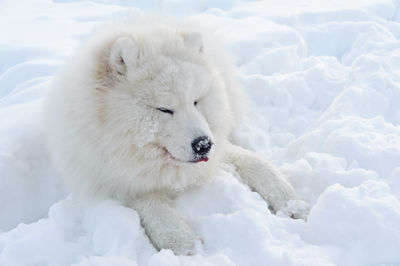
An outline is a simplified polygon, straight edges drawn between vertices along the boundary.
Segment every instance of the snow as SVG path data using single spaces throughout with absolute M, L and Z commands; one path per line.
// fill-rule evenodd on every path
M 373 181 L 366 181 L 361 185 L 352 189 L 348 189 L 338 184 L 329 187 L 321 194 L 317 203 L 310 214 L 308 222 L 310 242 L 320 245 L 323 244 L 338 246 L 344 249 L 340 263 L 351 265 L 359 264 L 364 265 L 378 265 L 384 262 L 397 263 L 400 259 L 400 255 L 398 251 L 400 244 L 400 232 L 397 227 L 400 221 L 400 202 L 391 194 L 389 186 L 383 182 Z M 330 216 L 329 230 L 327 230 L 326 218 Z M 353 240 L 351 242 L 347 241 L 349 239 Z
M 124 0 L 98 1 L 2 0 L 0 6 L 0 92 L 0 265 L 77 265 L 81 266 L 108 265 L 172 265 L 227 265 L 400 265 L 400 2 L 389 0 L 334 0 L 197 1 L 193 3 L 181 0 L 128 1 Z M 191 225 L 203 240 L 196 256 L 176 256 L 169 250 L 156 251 L 145 234 L 136 211 L 110 200 L 94 204 L 73 202 L 63 188 L 59 176 L 52 166 L 46 149 L 41 114 L 43 98 L 51 78 L 84 37 L 97 25 L 103 21 L 126 15 L 139 16 L 147 12 L 168 15 L 188 15 L 213 29 L 224 42 L 235 57 L 248 98 L 249 105 L 246 118 L 236 136 L 236 142 L 270 159 L 286 174 L 298 193 L 313 205 L 307 221 L 290 219 L 281 213 L 271 214 L 266 203 L 258 195 L 236 180 L 229 169 L 220 170 L 213 182 L 187 192 L 178 199 L 177 208 L 186 215 Z

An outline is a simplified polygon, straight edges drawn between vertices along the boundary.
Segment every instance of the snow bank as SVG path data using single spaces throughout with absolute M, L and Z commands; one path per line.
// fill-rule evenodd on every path
M 0 42 L 0 265 L 172 265 L 371 265 L 400 265 L 400 75 L 400 2 L 387 0 L 321 1 L 268 0 L 264 1 L 198 1 L 194 4 L 176 0 L 129 1 L 121 0 L 88 2 L 74 1 L 27 0 L 0 2 Z M 266 204 L 258 195 L 236 180 L 228 170 L 221 170 L 214 181 L 202 187 L 187 192 L 178 199 L 177 206 L 186 216 L 203 241 L 198 254 L 190 257 L 176 256 L 169 250 L 155 251 L 145 234 L 136 212 L 113 201 L 105 201 L 91 206 L 69 200 L 48 158 L 42 128 L 41 113 L 42 101 L 49 81 L 66 58 L 79 43 L 99 22 L 128 14 L 139 17 L 144 11 L 173 15 L 191 14 L 193 18 L 215 30 L 235 56 L 249 101 L 248 116 L 235 136 L 238 143 L 267 157 L 279 166 L 302 197 L 311 202 L 313 206 L 307 222 L 270 214 Z
M 338 184 L 331 186 L 323 192 L 310 214 L 307 227 L 310 242 L 319 245 L 329 244 L 343 248 L 343 254 L 340 260 L 340 264 L 347 265 L 378 265 L 384 262 L 388 264 L 397 264 L 400 260 L 400 256 L 398 249 L 400 246 L 400 231 L 399 227 L 400 219 L 400 202 L 391 193 L 389 186 L 383 182 L 372 181 L 368 181 L 355 188 L 351 189 L 346 189 Z

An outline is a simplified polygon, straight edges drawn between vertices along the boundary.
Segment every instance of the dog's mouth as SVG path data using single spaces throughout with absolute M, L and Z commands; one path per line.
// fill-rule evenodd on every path
M 194 158 L 196 159 L 189 160 L 187 161 L 181 160 L 175 157 L 169 152 L 167 148 L 163 147 L 161 147 L 165 155 L 174 161 L 182 163 L 193 163 L 206 162 L 210 159 L 209 158 L 205 156 L 199 157 Z
M 206 162 L 210 159 L 207 157 L 201 157 L 203 158 L 198 158 L 194 160 L 189 161 L 189 162 L 194 163 L 202 162 Z

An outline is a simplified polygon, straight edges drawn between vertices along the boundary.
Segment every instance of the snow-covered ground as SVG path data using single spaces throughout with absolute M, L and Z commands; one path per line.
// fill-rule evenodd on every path
M 400 265 L 400 0 L 314 0 L 218 1 L 152 0 L 148 1 L 108 0 L 97 1 L 33 0 L 1 0 L 0 6 L 0 141 L 0 265 L 80 265 L 136 265 L 141 266 L 216 265 L 275 265 Z M 215 30 L 237 59 L 241 79 L 249 99 L 248 114 L 237 137 L 238 143 L 267 157 L 282 169 L 296 189 L 313 206 L 307 222 L 272 215 L 260 197 L 222 170 L 213 182 L 183 195 L 177 207 L 191 219 L 193 227 L 203 240 L 202 253 L 191 257 L 175 256 L 168 250 L 157 251 L 152 247 L 141 226 L 136 212 L 113 201 L 106 201 L 92 207 L 71 202 L 63 190 L 59 177 L 49 161 L 42 129 L 41 108 L 45 92 L 53 75 L 83 38 L 100 22 L 125 15 L 140 16 L 145 12 L 173 15 L 188 15 Z

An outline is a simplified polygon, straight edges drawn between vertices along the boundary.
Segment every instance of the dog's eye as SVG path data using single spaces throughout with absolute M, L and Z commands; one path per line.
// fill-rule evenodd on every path
M 198 102 L 196 101 L 194 101 L 194 106 L 197 106 Z
M 158 108 L 156 109 L 162 112 L 167 113 L 171 115 L 175 114 L 173 113 L 175 112 L 169 109 L 163 108 Z

